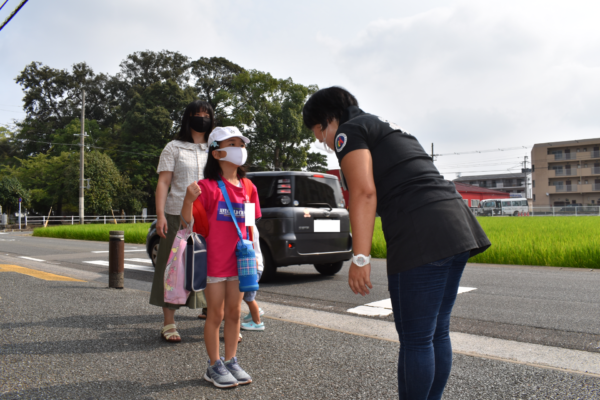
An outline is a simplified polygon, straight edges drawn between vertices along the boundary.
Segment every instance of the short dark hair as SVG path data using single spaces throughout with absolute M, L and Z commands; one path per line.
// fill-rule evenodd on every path
M 204 170 L 204 179 L 210 179 L 216 181 L 221 180 L 222 170 L 219 161 L 212 155 L 212 151 L 219 147 L 209 146 L 208 151 L 209 149 L 207 161 Z M 246 174 L 245 167 L 243 166 L 238 166 L 237 173 L 239 178 L 245 178 Z M 219 146 L 220 146 L 220 142 L 213 142 Z
M 358 102 L 354 96 L 349 92 L 341 87 L 334 86 L 322 89 L 312 95 L 305 104 L 303 108 L 303 120 L 305 125 L 310 129 L 315 125 L 319 124 L 324 128 L 328 126 L 329 122 L 336 118 L 340 122 L 345 110 L 351 106 L 358 106 Z
M 175 139 L 186 142 L 194 143 L 189 124 L 190 117 L 194 115 L 199 112 L 203 111 L 209 114 L 210 122 L 210 129 L 205 133 L 204 138 L 205 142 L 207 142 L 208 138 L 214 127 L 214 112 L 212 106 L 208 102 L 200 100 L 196 100 L 187 105 L 182 117 L 181 125 L 179 133 Z

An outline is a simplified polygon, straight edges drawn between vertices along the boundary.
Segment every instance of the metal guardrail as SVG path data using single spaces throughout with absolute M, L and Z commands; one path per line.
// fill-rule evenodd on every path
M 84 224 L 106 224 L 139 223 L 153 222 L 156 219 L 156 215 L 115 215 L 114 217 L 111 215 L 104 215 L 100 216 L 84 216 Z M 80 224 L 79 216 L 33 216 L 23 215 L 21 221 L 21 222 L 26 228 L 28 225 L 45 226 L 47 222 L 49 225 L 75 225 Z M 18 221 L 18 218 L 11 216 L 10 221 L 14 218 Z
M 518 216 L 600 216 L 600 206 L 572 206 L 558 206 L 536 207 L 528 207 L 528 211 L 518 211 Z M 499 217 L 514 216 L 514 211 L 510 208 L 500 209 L 502 208 L 470 208 L 473 214 L 477 216 L 484 216 Z M 600 190 L 600 183 L 597 188 Z

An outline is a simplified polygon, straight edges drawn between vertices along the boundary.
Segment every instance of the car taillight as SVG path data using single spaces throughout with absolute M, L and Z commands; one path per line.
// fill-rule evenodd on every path
M 313 177 L 318 178 L 324 178 L 324 176 L 319 174 L 315 174 L 314 176 L 313 174 Z
M 291 185 L 289 184 L 279 184 L 278 187 L 278 189 L 291 189 Z
M 290 179 L 280 179 L 279 178 L 278 183 L 289 183 L 291 182 Z
M 289 189 L 278 189 L 277 192 L 277 194 L 291 194 L 291 190 Z

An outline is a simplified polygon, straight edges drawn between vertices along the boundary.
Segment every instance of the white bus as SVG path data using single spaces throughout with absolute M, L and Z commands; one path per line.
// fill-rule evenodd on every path
M 529 211 L 528 202 L 526 199 L 510 198 L 506 199 L 489 199 L 481 200 L 479 204 L 479 215 L 488 216 L 492 216 L 509 215 L 516 216 L 522 213 L 526 213 Z

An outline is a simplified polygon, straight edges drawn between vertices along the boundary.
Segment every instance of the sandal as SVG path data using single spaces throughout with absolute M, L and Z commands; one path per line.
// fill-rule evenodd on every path
M 172 329 L 176 329 L 176 325 L 174 324 L 170 324 L 165 326 L 164 326 L 161 331 L 161 335 L 162 339 L 168 342 L 172 343 L 176 343 L 181 342 L 181 338 L 179 334 L 176 330 L 173 332 L 166 332 Z
M 198 315 L 198 318 L 201 319 L 206 319 L 207 317 L 207 308 L 203 308 L 201 314 Z

